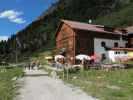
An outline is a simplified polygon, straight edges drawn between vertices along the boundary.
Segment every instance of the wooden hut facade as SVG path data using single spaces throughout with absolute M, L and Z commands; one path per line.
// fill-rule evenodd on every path
M 105 45 L 109 46 L 114 47 L 115 44 L 119 44 L 117 45 L 118 47 L 121 43 L 119 42 L 120 40 L 121 35 L 123 39 L 122 44 L 121 46 L 125 47 L 126 41 L 126 36 L 122 35 L 122 33 L 114 28 L 110 27 L 106 27 L 101 25 L 95 25 L 83 23 L 78 22 L 74 21 L 65 20 L 61 20 L 61 21 L 57 30 L 56 35 L 56 48 L 60 50 L 64 48 L 65 49 L 66 57 L 67 59 L 68 57 L 68 62 L 72 64 L 75 64 L 75 56 L 79 54 L 82 54 L 91 55 L 95 52 L 99 52 L 101 54 L 106 54 L 105 50 L 106 49 L 102 47 Z
M 133 48 L 133 26 L 128 27 L 126 28 L 128 32 L 128 44 L 130 48 Z

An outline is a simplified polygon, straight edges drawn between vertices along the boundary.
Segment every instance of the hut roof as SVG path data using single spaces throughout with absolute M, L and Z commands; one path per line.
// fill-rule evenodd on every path
M 56 34 L 56 36 L 58 32 L 60 27 L 61 27 L 62 23 L 64 23 L 71 27 L 72 29 L 81 30 L 90 31 L 100 33 L 107 33 L 119 35 L 123 35 L 122 34 L 121 30 L 120 30 L 116 28 L 105 26 L 101 25 L 97 25 L 85 23 L 75 21 L 65 20 L 61 20 L 61 22 L 57 31 Z
M 128 32 L 129 33 L 133 33 L 133 26 L 129 26 L 131 27 L 127 27 L 126 29 Z

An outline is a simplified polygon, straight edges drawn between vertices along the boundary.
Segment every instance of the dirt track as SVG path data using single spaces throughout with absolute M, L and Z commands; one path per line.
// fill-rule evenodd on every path
M 70 87 L 72 86 L 64 85 L 64 84 L 61 80 L 57 79 L 55 79 L 48 77 L 46 72 L 42 71 L 37 71 L 33 70 L 35 71 L 26 71 L 26 75 L 28 75 L 24 77 L 23 80 L 24 83 L 21 89 L 20 90 L 20 94 L 17 98 L 17 100 L 95 100 L 97 99 L 90 97 L 92 96 L 89 96 L 85 93 L 79 89 L 75 88 Z

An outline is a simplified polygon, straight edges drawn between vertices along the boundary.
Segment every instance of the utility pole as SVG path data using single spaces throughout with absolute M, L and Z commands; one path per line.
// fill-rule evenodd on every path
M 17 37 L 15 37 L 15 61 L 17 65 L 18 61 L 18 57 L 17 44 L 17 39 L 16 41 Z
M 18 57 L 17 46 L 16 49 L 16 65 L 18 62 Z

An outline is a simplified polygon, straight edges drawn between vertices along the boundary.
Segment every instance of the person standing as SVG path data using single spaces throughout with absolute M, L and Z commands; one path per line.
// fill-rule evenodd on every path
M 35 61 L 33 61 L 30 66 L 32 70 L 33 70 L 36 64 Z

